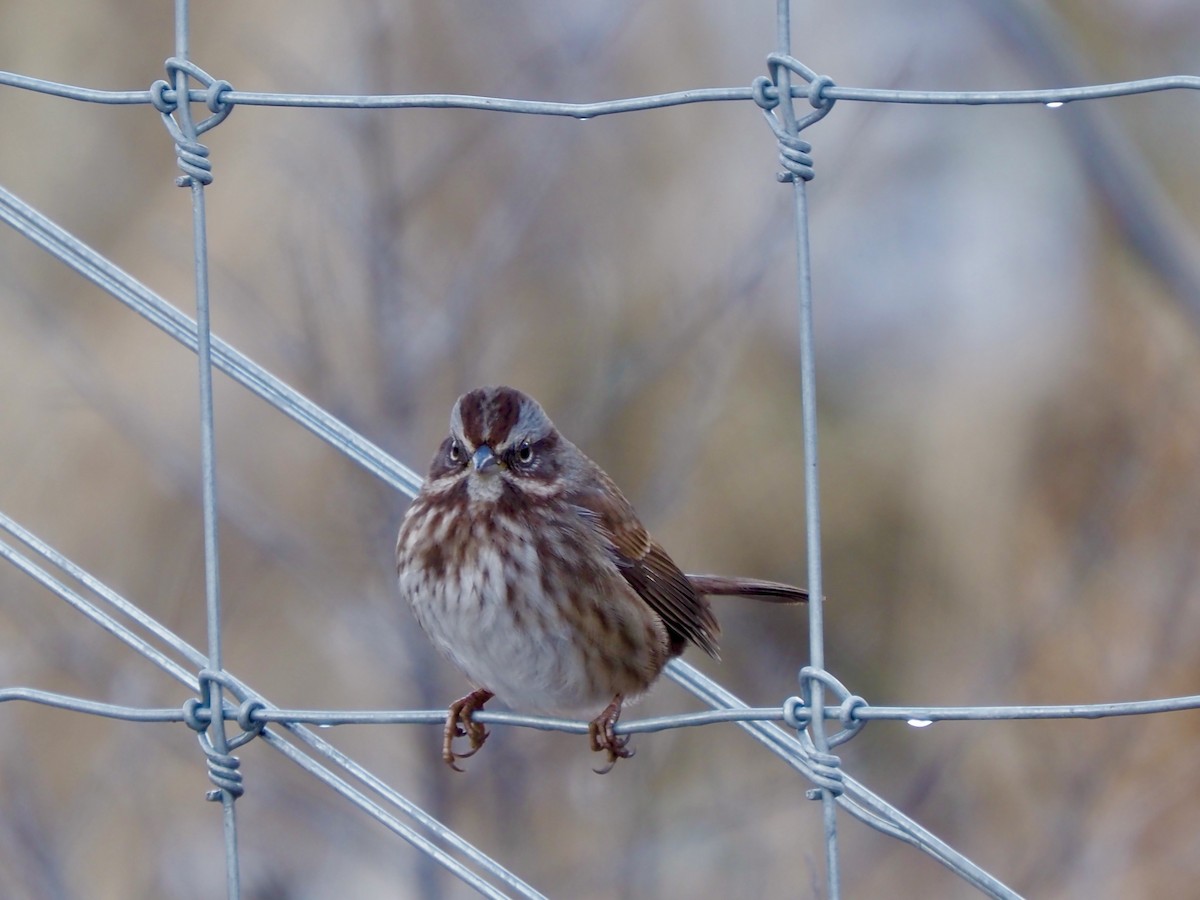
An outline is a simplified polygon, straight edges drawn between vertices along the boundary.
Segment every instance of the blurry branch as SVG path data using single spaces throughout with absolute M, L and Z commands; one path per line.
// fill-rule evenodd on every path
M 40 900 L 68 900 L 73 896 L 64 878 L 63 852 L 58 838 L 63 832 L 61 828 L 48 828 L 42 820 L 45 810 L 38 798 L 20 749 L 30 749 L 19 744 L 13 765 L 6 766 L 0 781 L 4 813 L 0 818 L 0 858 L 8 861 L 15 869 L 3 872 L 4 896 L 14 899 L 33 898 Z
M 511 135 L 517 123 L 511 120 L 499 128 L 469 129 L 428 161 L 414 191 L 411 181 L 402 193 L 394 174 L 394 161 L 401 148 L 387 137 L 393 133 L 381 127 L 362 129 L 358 143 L 371 191 L 364 199 L 364 246 L 368 246 L 368 301 L 377 342 L 376 358 L 382 362 L 383 414 L 399 424 L 414 405 L 409 398 L 420 391 L 422 383 L 448 363 L 460 390 L 487 379 L 488 357 L 512 351 L 517 344 L 516 335 L 488 334 L 483 353 L 467 353 L 468 323 L 477 320 L 477 312 L 492 299 L 494 277 L 524 248 L 523 236 L 529 232 L 583 134 L 576 128 L 563 140 L 539 142 L 518 155 L 519 173 L 502 181 L 493 179 L 493 192 L 480 196 L 473 241 L 452 252 L 461 260 L 451 283 L 439 297 L 420 296 L 404 281 L 397 247 L 408 221 L 403 214 L 441 183 L 455 177 L 464 164 L 487 153 L 479 138 Z M 611 37 L 628 23 L 632 3 L 610 3 L 564 46 L 548 45 L 529 54 L 512 77 L 532 72 L 526 80 L 541 81 L 554 61 L 564 68 L 554 86 L 568 91 L 587 84 L 596 74 L 592 59 L 609 49 Z M 389 45 L 378 47 L 377 79 L 386 79 L 392 56 Z
M 1106 103 L 1073 103 L 1055 111 L 1055 118 L 1060 118 L 1094 191 L 1103 199 L 1125 239 L 1163 283 L 1196 328 L 1200 331 L 1200 248 L 1189 224 L 1180 214 L 1147 165 L 1145 159 L 1114 120 Z M 1014 45 L 1038 80 L 1061 85 L 1086 83 L 1085 67 L 1078 55 L 1067 49 L 1074 45 L 1068 28 L 1047 4 L 1030 0 L 975 0 L 978 10 Z
M 684 304 L 682 312 L 672 315 L 671 328 L 651 329 L 645 340 L 617 350 L 610 358 L 607 370 L 596 379 L 605 386 L 599 399 L 599 405 L 573 430 L 583 446 L 610 429 L 613 421 L 635 397 L 643 393 L 647 386 L 675 368 L 681 359 L 698 356 L 704 359 L 705 345 L 729 344 L 730 340 L 718 338 L 727 330 L 749 318 L 747 311 L 758 297 L 758 289 L 777 257 L 771 249 L 783 246 L 778 239 L 778 223 L 768 218 L 744 246 L 730 253 L 732 259 L 750 261 L 745 267 L 735 272 L 725 290 L 715 291 L 715 299 L 703 306 L 691 299 Z
M 12 291 L 19 296 L 26 320 L 38 329 L 37 343 L 43 354 L 56 360 L 60 371 L 87 406 L 109 422 L 136 450 L 158 478 L 183 496 L 195 499 L 200 495 L 200 470 L 195 443 L 177 438 L 153 422 L 145 408 L 122 394 L 102 371 L 87 343 L 76 336 L 74 323 L 22 292 Z M 293 523 L 286 521 L 272 504 L 262 502 L 230 466 L 222 469 L 221 516 L 239 535 L 265 557 L 274 560 L 297 574 L 297 582 L 310 585 L 314 591 L 335 594 L 343 588 L 317 543 L 297 536 Z
M 688 363 L 692 371 L 687 402 L 668 406 L 673 411 L 660 443 L 657 469 L 644 492 L 646 510 L 669 508 L 684 489 L 705 448 L 704 436 L 712 433 L 714 425 L 726 409 L 723 401 L 734 378 L 747 340 L 754 341 L 751 330 L 756 299 L 760 298 L 760 287 L 778 256 L 770 250 L 782 244 L 771 240 L 778 232 L 777 224 L 768 217 L 760 229 L 740 251 L 731 254 L 736 268 L 711 305 L 700 312 L 680 334 L 669 333 L 664 347 L 644 355 L 643 360 L 658 366 L 671 363 L 679 356 Z M 654 373 L 661 376 L 667 369 L 659 369 Z

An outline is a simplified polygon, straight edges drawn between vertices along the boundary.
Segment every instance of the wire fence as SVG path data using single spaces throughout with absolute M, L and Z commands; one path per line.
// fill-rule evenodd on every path
M 193 319 L 7 190 L 0 188 L 0 219 L 198 355 L 199 369 L 207 626 L 207 646 L 198 649 L 1 511 L 0 556 L 175 679 L 194 695 L 182 708 L 147 708 L 106 703 L 25 687 L 0 688 L 0 702 L 21 701 L 130 722 L 183 724 L 196 732 L 214 788 L 207 797 L 222 804 L 228 896 L 241 896 L 236 801 L 245 790 L 235 750 L 257 739 L 289 759 L 486 897 L 542 897 L 538 890 L 447 827 L 308 727 L 350 724 L 433 724 L 445 721 L 443 711 L 282 709 L 224 668 L 222 657 L 221 579 L 219 570 L 217 465 L 214 447 L 212 373 L 214 366 L 396 490 L 413 497 L 422 482 L 419 475 L 211 332 L 204 188 L 214 178 L 207 148 L 198 140 L 239 106 L 375 109 L 468 109 L 581 119 L 695 103 L 755 102 L 780 145 L 781 182 L 790 183 L 793 201 L 799 323 L 810 605 L 810 664 L 799 673 L 801 692 L 775 707 L 752 708 L 688 664 L 676 659 L 667 670 L 669 677 L 713 708 L 708 712 L 620 722 L 616 730 L 624 735 L 733 721 L 815 785 L 808 794 L 823 805 L 826 895 L 839 897 L 838 810 L 928 854 L 990 897 L 1013 898 L 1017 893 L 846 773 L 834 751 L 871 720 L 899 720 L 918 727 L 935 721 L 1076 718 L 1140 715 L 1200 708 L 1200 696 L 1105 704 L 1052 706 L 876 707 L 854 694 L 827 670 L 825 659 L 814 346 L 806 184 L 814 176 L 810 144 L 799 135 L 842 101 L 923 104 L 1061 104 L 1174 89 L 1200 90 L 1200 76 L 1180 76 L 1072 88 L 1002 92 L 924 92 L 840 87 L 791 56 L 790 2 L 778 0 L 776 48 L 766 55 L 767 73 L 746 87 L 692 90 L 594 103 L 547 102 L 449 94 L 389 95 L 323 95 L 243 92 L 189 61 L 189 0 L 175 0 L 175 54 L 166 62 L 167 78 L 142 91 L 101 91 L 0 71 L 2 85 L 81 102 L 154 106 L 175 143 L 182 185 L 192 198 L 197 319 Z M 585 734 L 586 722 L 483 711 L 475 716 L 481 722 Z M 197 121 L 190 104 L 204 103 L 209 115 Z

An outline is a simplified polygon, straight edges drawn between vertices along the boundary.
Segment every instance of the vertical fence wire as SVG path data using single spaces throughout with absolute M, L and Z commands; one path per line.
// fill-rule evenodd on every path
M 204 541 L 206 617 L 207 623 L 207 668 L 215 673 L 223 670 L 221 637 L 222 625 L 214 419 L 212 350 L 205 197 L 205 180 L 192 174 L 180 178 L 180 185 L 189 187 L 192 207 L 192 250 L 195 285 L 201 462 L 201 486 Z M 239 856 L 236 811 L 237 790 L 227 783 L 208 795 L 210 799 L 219 799 L 222 807 L 227 895 L 233 900 L 240 897 Z M 209 686 L 209 725 L 207 731 L 199 733 L 200 744 L 212 760 L 234 776 L 237 762 L 230 752 L 223 714 L 223 690 L 220 681 L 214 679 Z M 184 138 L 194 145 L 198 136 L 189 101 L 189 75 L 184 66 L 174 68 L 174 88 L 180 100 L 177 104 L 178 126 Z M 189 0 L 174 0 L 175 59 L 188 63 L 190 33 Z
M 820 508 L 820 484 L 810 251 L 808 235 L 807 178 L 792 176 L 792 189 L 794 242 L 799 332 L 799 362 L 801 386 L 801 412 L 803 432 L 805 513 L 809 600 L 809 642 L 810 666 L 821 671 L 825 669 Z M 826 882 L 829 900 L 840 900 L 837 830 L 837 808 L 833 788 L 823 786 L 818 789 L 821 803 L 825 845 Z M 824 685 L 813 678 L 807 698 L 813 715 L 809 726 L 816 753 L 828 756 L 830 749 L 825 727 Z M 777 89 L 784 100 L 780 104 L 783 126 L 790 136 L 798 136 L 799 128 L 791 100 L 791 74 L 787 68 L 780 68 Z M 791 0 L 777 0 L 777 49 L 780 54 L 791 58 Z

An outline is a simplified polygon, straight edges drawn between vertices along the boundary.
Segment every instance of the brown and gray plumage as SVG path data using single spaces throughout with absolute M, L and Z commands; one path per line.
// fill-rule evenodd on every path
M 774 582 L 683 573 L 641 524 L 633 508 L 607 474 L 559 432 L 536 401 L 511 387 L 484 387 L 463 394 L 452 409 L 450 431 L 434 456 L 425 484 L 407 512 L 398 535 L 397 558 L 400 592 L 437 648 L 465 674 L 475 690 L 449 707 L 442 754 L 449 766 L 479 749 L 488 733 L 470 715 L 495 695 L 515 710 L 547 714 L 597 713 L 590 726 L 591 748 L 608 754 L 607 772 L 617 759 L 633 755 L 627 738 L 613 733 L 624 700 L 646 692 L 668 662 L 692 643 L 716 658 L 719 627 L 706 595 L 741 595 L 790 604 L 808 599 L 806 590 Z M 453 738 L 468 735 L 471 749 L 455 755 Z

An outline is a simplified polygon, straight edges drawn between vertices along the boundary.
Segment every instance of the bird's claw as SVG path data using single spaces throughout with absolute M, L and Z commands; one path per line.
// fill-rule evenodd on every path
M 635 750 L 627 746 L 631 737 L 627 735 L 616 735 L 614 728 L 620 716 L 622 697 L 618 694 L 601 714 L 589 723 L 589 737 L 592 750 L 596 752 L 605 751 L 607 755 L 607 764 L 601 768 L 592 770 L 598 774 L 606 774 L 611 771 L 618 759 L 625 759 L 634 756 Z
M 456 760 L 471 757 L 482 747 L 489 734 L 484 725 L 472 719 L 473 713 L 483 708 L 486 702 L 495 695 L 490 691 L 479 689 L 463 697 L 451 704 L 448 710 L 444 732 L 442 755 L 444 762 L 452 769 L 459 772 L 465 771 L 456 765 Z M 453 749 L 453 741 L 458 737 L 468 737 L 470 746 L 468 750 L 456 754 Z

